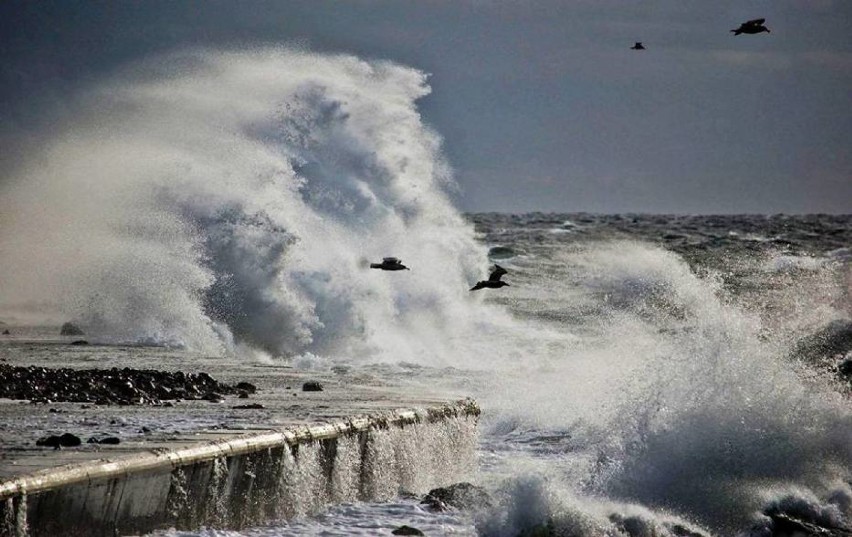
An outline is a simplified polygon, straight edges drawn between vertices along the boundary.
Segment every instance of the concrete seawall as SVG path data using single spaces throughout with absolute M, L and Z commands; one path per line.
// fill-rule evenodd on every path
M 389 499 L 402 490 L 418 491 L 455 482 L 471 470 L 476 443 L 476 423 L 480 408 L 470 399 L 416 410 L 385 411 L 313 425 L 303 425 L 225 436 L 214 441 L 141 451 L 114 458 L 93 460 L 12 476 L 0 482 L 0 537 L 85 536 L 112 536 L 145 533 L 161 528 L 193 529 L 200 527 L 240 528 L 277 518 L 285 518 L 312 513 L 329 504 L 348 501 Z

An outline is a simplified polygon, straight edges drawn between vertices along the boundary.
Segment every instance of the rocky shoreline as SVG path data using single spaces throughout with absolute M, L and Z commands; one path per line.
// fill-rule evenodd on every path
M 172 372 L 147 369 L 143 370 L 129 368 L 89 369 L 52 368 L 31 366 L 23 367 L 0 363 L 0 398 L 31 401 L 35 403 L 73 402 L 101 405 L 136 405 L 169 406 L 175 401 L 200 399 L 220 402 L 226 394 L 246 397 L 256 392 L 256 386 L 246 382 L 231 385 L 220 382 L 203 372 L 197 373 Z

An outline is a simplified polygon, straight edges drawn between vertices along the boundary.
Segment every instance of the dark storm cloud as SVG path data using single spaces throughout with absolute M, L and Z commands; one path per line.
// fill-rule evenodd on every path
M 852 32 L 852 3 L 844 0 L 703 1 L 693 0 L 625 1 L 603 0 L 519 2 L 502 1 L 204 2 L 7 2 L 0 5 L 0 162 L 5 170 L 16 164 L 63 113 L 80 87 L 128 62 L 180 46 L 250 46 L 260 43 L 286 43 L 397 61 L 432 73 L 433 94 L 422 102 L 423 116 L 442 134 L 461 189 L 461 206 L 471 210 L 557 210 L 683 212 L 849 212 L 852 208 L 852 160 L 849 140 L 852 133 Z M 772 34 L 733 36 L 729 30 L 755 17 L 765 17 Z M 628 50 L 635 40 L 645 42 L 646 52 Z

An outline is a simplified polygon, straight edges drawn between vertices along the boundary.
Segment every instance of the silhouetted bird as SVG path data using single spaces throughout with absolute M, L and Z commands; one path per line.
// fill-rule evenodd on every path
M 393 257 L 384 257 L 382 263 L 371 263 L 370 268 L 374 269 L 378 269 L 392 271 L 406 270 L 410 270 L 409 268 L 403 265 L 401 261 L 397 258 Z
M 641 42 L 636 42 L 632 48 L 631 46 L 631 50 L 645 50 L 645 48 Z
M 765 18 L 759 18 L 742 23 L 739 28 L 730 31 L 736 36 L 743 33 L 748 34 L 756 34 L 764 32 L 770 33 L 770 31 L 765 25 L 764 27 Z
M 495 264 L 494 268 L 490 274 L 489 279 L 477 282 L 475 286 L 470 289 L 470 292 L 484 288 L 498 288 L 509 285 L 508 283 L 501 281 L 501 277 L 508 272 L 505 269 Z

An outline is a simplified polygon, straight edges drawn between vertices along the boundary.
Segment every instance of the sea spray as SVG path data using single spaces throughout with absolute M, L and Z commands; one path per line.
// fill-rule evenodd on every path
M 386 359 L 397 353 L 423 360 L 448 352 L 430 341 L 435 334 L 468 323 L 462 290 L 485 268 L 485 251 L 449 200 L 450 172 L 439 153 L 440 139 L 422 123 L 414 103 L 429 93 L 423 72 L 391 64 L 284 49 L 263 49 L 237 52 L 196 51 L 172 54 L 145 62 L 82 91 L 70 123 L 46 135 L 44 146 L 5 184 L 0 198 L 1 304 L 25 308 L 35 304 L 45 312 L 78 320 L 98 339 L 178 345 L 217 354 L 237 349 L 283 357 L 304 352 Z M 364 269 L 364 261 L 387 255 L 398 255 L 415 270 L 392 276 Z
M 708 271 L 698 275 L 679 255 L 645 243 L 593 241 L 560 251 L 553 265 L 555 254 L 538 263 L 534 257 L 518 261 L 518 270 L 551 273 L 550 292 L 574 298 L 566 305 L 568 322 L 550 315 L 542 318 L 542 326 L 563 326 L 579 338 L 551 339 L 517 368 L 525 375 L 493 375 L 476 391 L 484 408 L 485 449 L 498 455 L 507 442 L 518 447 L 512 458 L 491 462 L 490 472 L 506 480 L 491 478 L 498 489 L 529 475 L 527 485 L 509 486 L 517 520 L 487 523 L 495 535 L 511 535 L 522 521 L 540 525 L 567 509 L 581 514 L 562 516 L 565 532 L 589 516 L 593 522 L 611 524 L 610 515 L 627 512 L 614 508 L 602 517 L 596 514 L 601 497 L 614 504 L 640 505 L 651 514 L 644 517 L 659 526 L 668 512 L 726 536 L 748 527 L 766 504 L 766 491 L 791 482 L 817 496 L 826 495 L 836 481 L 848 480 L 852 451 L 852 419 L 842 395 L 820 379 L 803 375 L 800 366 L 789 361 L 789 337 L 768 338 L 763 318 L 740 296 L 730 295 L 718 273 Z M 524 291 L 518 308 L 533 317 L 538 303 L 523 296 L 539 289 Z M 548 501 L 528 503 L 522 497 L 535 491 Z M 775 299 L 786 298 L 776 290 Z

